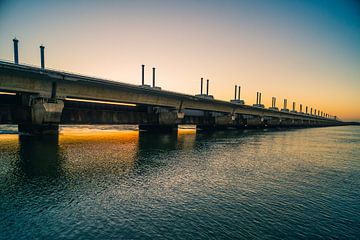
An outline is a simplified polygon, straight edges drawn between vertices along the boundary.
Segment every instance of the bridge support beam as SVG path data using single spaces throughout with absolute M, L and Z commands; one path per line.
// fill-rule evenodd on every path
M 279 118 L 275 118 L 271 117 L 269 118 L 265 118 L 264 121 L 265 127 L 273 128 L 274 127 L 279 127 L 281 122 Z
M 200 123 L 197 124 L 197 128 L 203 130 L 207 130 L 226 129 L 230 127 L 236 128 L 236 115 L 232 114 L 217 116 L 213 116 L 212 113 L 206 113 L 201 123 Z
M 62 111 L 64 107 L 64 104 L 62 100 L 57 100 L 48 98 L 33 96 L 22 98 L 22 104 L 18 107 L 17 112 L 18 126 L 19 134 L 22 135 L 36 136 L 41 135 L 57 135 L 58 133 L 60 120 L 61 120 Z
M 156 114 L 156 121 L 154 122 L 139 124 L 139 130 L 143 130 L 155 132 L 170 132 L 177 131 L 178 127 L 178 125 L 184 117 L 184 114 L 180 112 L 160 112 Z
M 253 118 L 246 118 L 246 127 L 249 128 L 260 128 L 265 126 L 265 125 L 263 117 L 255 116 L 251 117 Z

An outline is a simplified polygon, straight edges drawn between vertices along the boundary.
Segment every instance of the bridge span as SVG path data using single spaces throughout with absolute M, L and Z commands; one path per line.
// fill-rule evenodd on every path
M 158 131 L 174 131 L 179 124 L 194 124 L 200 129 L 274 127 L 314 127 L 344 125 L 345 123 L 323 112 L 306 108 L 305 113 L 300 103 L 300 110 L 296 112 L 295 101 L 291 112 L 287 107 L 287 100 L 284 98 L 284 107 L 280 111 L 276 106 L 276 98 L 272 97 L 272 105 L 268 110 L 261 102 L 261 93 L 257 92 L 257 101 L 253 106 L 245 105 L 244 101 L 240 99 L 240 86 L 235 86 L 235 98 L 229 102 L 214 99 L 209 93 L 209 79 L 206 83 L 206 93 L 203 93 L 203 78 L 201 78 L 201 93 L 195 96 L 163 90 L 155 85 L 155 68 L 153 68 L 153 82 L 152 86 L 144 84 L 144 65 L 142 65 L 142 82 L 140 86 L 64 72 L 45 68 L 44 46 L 40 46 L 41 67 L 37 67 L 19 64 L 18 40 L 13 38 L 14 46 L 14 63 L 4 61 L 0 61 L 0 124 L 18 124 L 19 133 L 26 135 L 58 134 L 59 124 L 138 124 L 140 129 Z
M 59 124 L 138 124 L 140 129 L 163 131 L 174 130 L 180 124 L 193 124 L 202 129 L 268 127 L 312 127 L 341 125 L 345 123 L 336 119 L 303 112 L 290 111 L 285 109 L 279 111 L 275 108 L 267 109 L 260 105 L 249 106 L 235 101 L 228 102 L 214 99 L 204 94 L 195 96 L 162 90 L 158 88 L 145 85 L 134 85 L 52 70 L 0 61 L 0 124 L 18 124 L 20 134 L 38 134 L 57 133 Z

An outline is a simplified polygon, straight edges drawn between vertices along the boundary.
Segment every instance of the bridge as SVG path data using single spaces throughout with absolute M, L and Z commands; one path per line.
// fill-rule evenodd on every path
M 14 62 L 0 61 L 0 124 L 18 124 L 19 134 L 31 135 L 54 134 L 58 132 L 59 124 L 139 124 L 139 129 L 157 131 L 173 131 L 181 124 L 189 124 L 196 125 L 199 129 L 254 128 L 277 127 L 318 127 L 344 125 L 345 123 L 330 115 L 314 109 L 303 111 L 302 107 L 297 111 L 294 102 L 292 110 L 287 109 L 287 102 L 285 98 L 283 109 L 276 108 L 276 98 L 272 99 L 272 107 L 266 108 L 261 102 L 261 93 L 257 93 L 257 103 L 251 106 L 246 104 L 240 98 L 240 87 L 235 86 L 235 98 L 229 102 L 215 99 L 208 92 L 209 81 L 207 79 L 207 86 L 206 93 L 203 93 L 203 79 L 201 79 L 201 93 L 196 96 L 163 90 L 155 85 L 155 68 L 153 68 L 153 86 L 144 85 L 144 65 L 142 65 L 142 85 L 134 85 L 75 74 L 45 68 L 44 53 L 44 47 L 40 46 L 41 60 L 41 66 L 37 67 L 20 64 L 18 60 L 17 40 L 14 39 Z

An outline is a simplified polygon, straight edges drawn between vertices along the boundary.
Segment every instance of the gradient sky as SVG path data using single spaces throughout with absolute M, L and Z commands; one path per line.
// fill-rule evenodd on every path
M 19 40 L 20 63 L 39 65 L 39 45 L 45 44 L 46 67 L 106 78 L 127 83 L 140 84 L 140 64 L 146 64 L 146 82 L 151 83 L 151 67 L 157 67 L 157 85 L 167 90 L 192 94 L 199 93 L 201 77 L 210 79 L 210 91 L 217 99 L 228 100 L 233 97 L 234 84 L 242 85 L 242 98 L 249 104 L 254 104 L 256 97 L 256 91 L 261 91 L 265 106 L 271 106 L 271 96 L 276 96 L 280 107 L 283 98 L 287 98 L 289 103 L 295 101 L 337 116 L 346 120 L 360 120 L 360 2 L 343 0 L 303 1 L 292 0 L 254 1 L 226 0 L 181 0 L 177 1 L 165 0 L 93 1 L 41 0 L 0 0 L 0 59 L 13 60 L 12 38 L 16 36 Z

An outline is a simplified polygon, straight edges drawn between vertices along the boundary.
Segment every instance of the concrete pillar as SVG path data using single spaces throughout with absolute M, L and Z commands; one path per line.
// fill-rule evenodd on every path
M 238 99 L 237 98 L 237 85 L 235 85 L 235 91 L 234 100 Z
M 153 124 L 155 125 L 149 124 L 141 124 L 143 125 L 139 125 L 139 130 L 143 131 L 154 132 L 176 132 L 178 130 L 178 126 L 176 124 L 172 125 L 163 125 Z
M 139 129 L 142 130 L 150 131 L 155 132 L 162 132 L 177 131 L 178 125 L 182 120 L 184 118 L 184 114 L 180 112 L 157 112 L 159 113 L 155 113 L 156 117 L 154 121 L 142 124 L 139 124 Z
M 64 107 L 64 104 L 62 100 L 56 100 L 38 97 L 34 97 L 30 96 L 30 98 L 27 98 L 28 101 L 22 103 L 23 107 L 19 106 L 20 111 L 17 116 L 19 124 L 18 123 L 19 135 L 28 135 L 32 136 L 43 135 L 54 135 L 58 134 L 58 127 L 61 119 L 62 111 Z
M 306 106 L 306 114 L 308 114 L 308 106 Z
M 257 92 L 256 103 L 257 104 L 259 104 L 259 92 Z
M 302 104 L 300 104 L 300 113 L 302 113 Z
M 241 86 L 238 86 L 238 100 L 241 100 L 240 97 Z
M 201 78 L 201 87 L 200 91 L 201 89 L 200 93 L 202 96 L 203 92 L 203 78 Z
M 19 41 L 15 38 L 13 39 L 14 51 L 14 62 L 15 64 L 19 64 L 19 60 L 18 49 L 18 43 Z
M 251 128 L 259 128 L 264 127 L 264 122 L 262 117 L 255 116 L 251 118 L 247 118 L 246 121 L 246 127 Z
M 228 127 L 234 125 L 235 121 L 235 116 L 234 116 L 230 114 L 228 115 L 220 116 L 216 116 L 215 119 L 215 127 Z
M 280 126 L 281 121 L 280 118 L 269 117 L 265 117 L 267 118 L 264 118 L 264 127 L 271 128 Z

